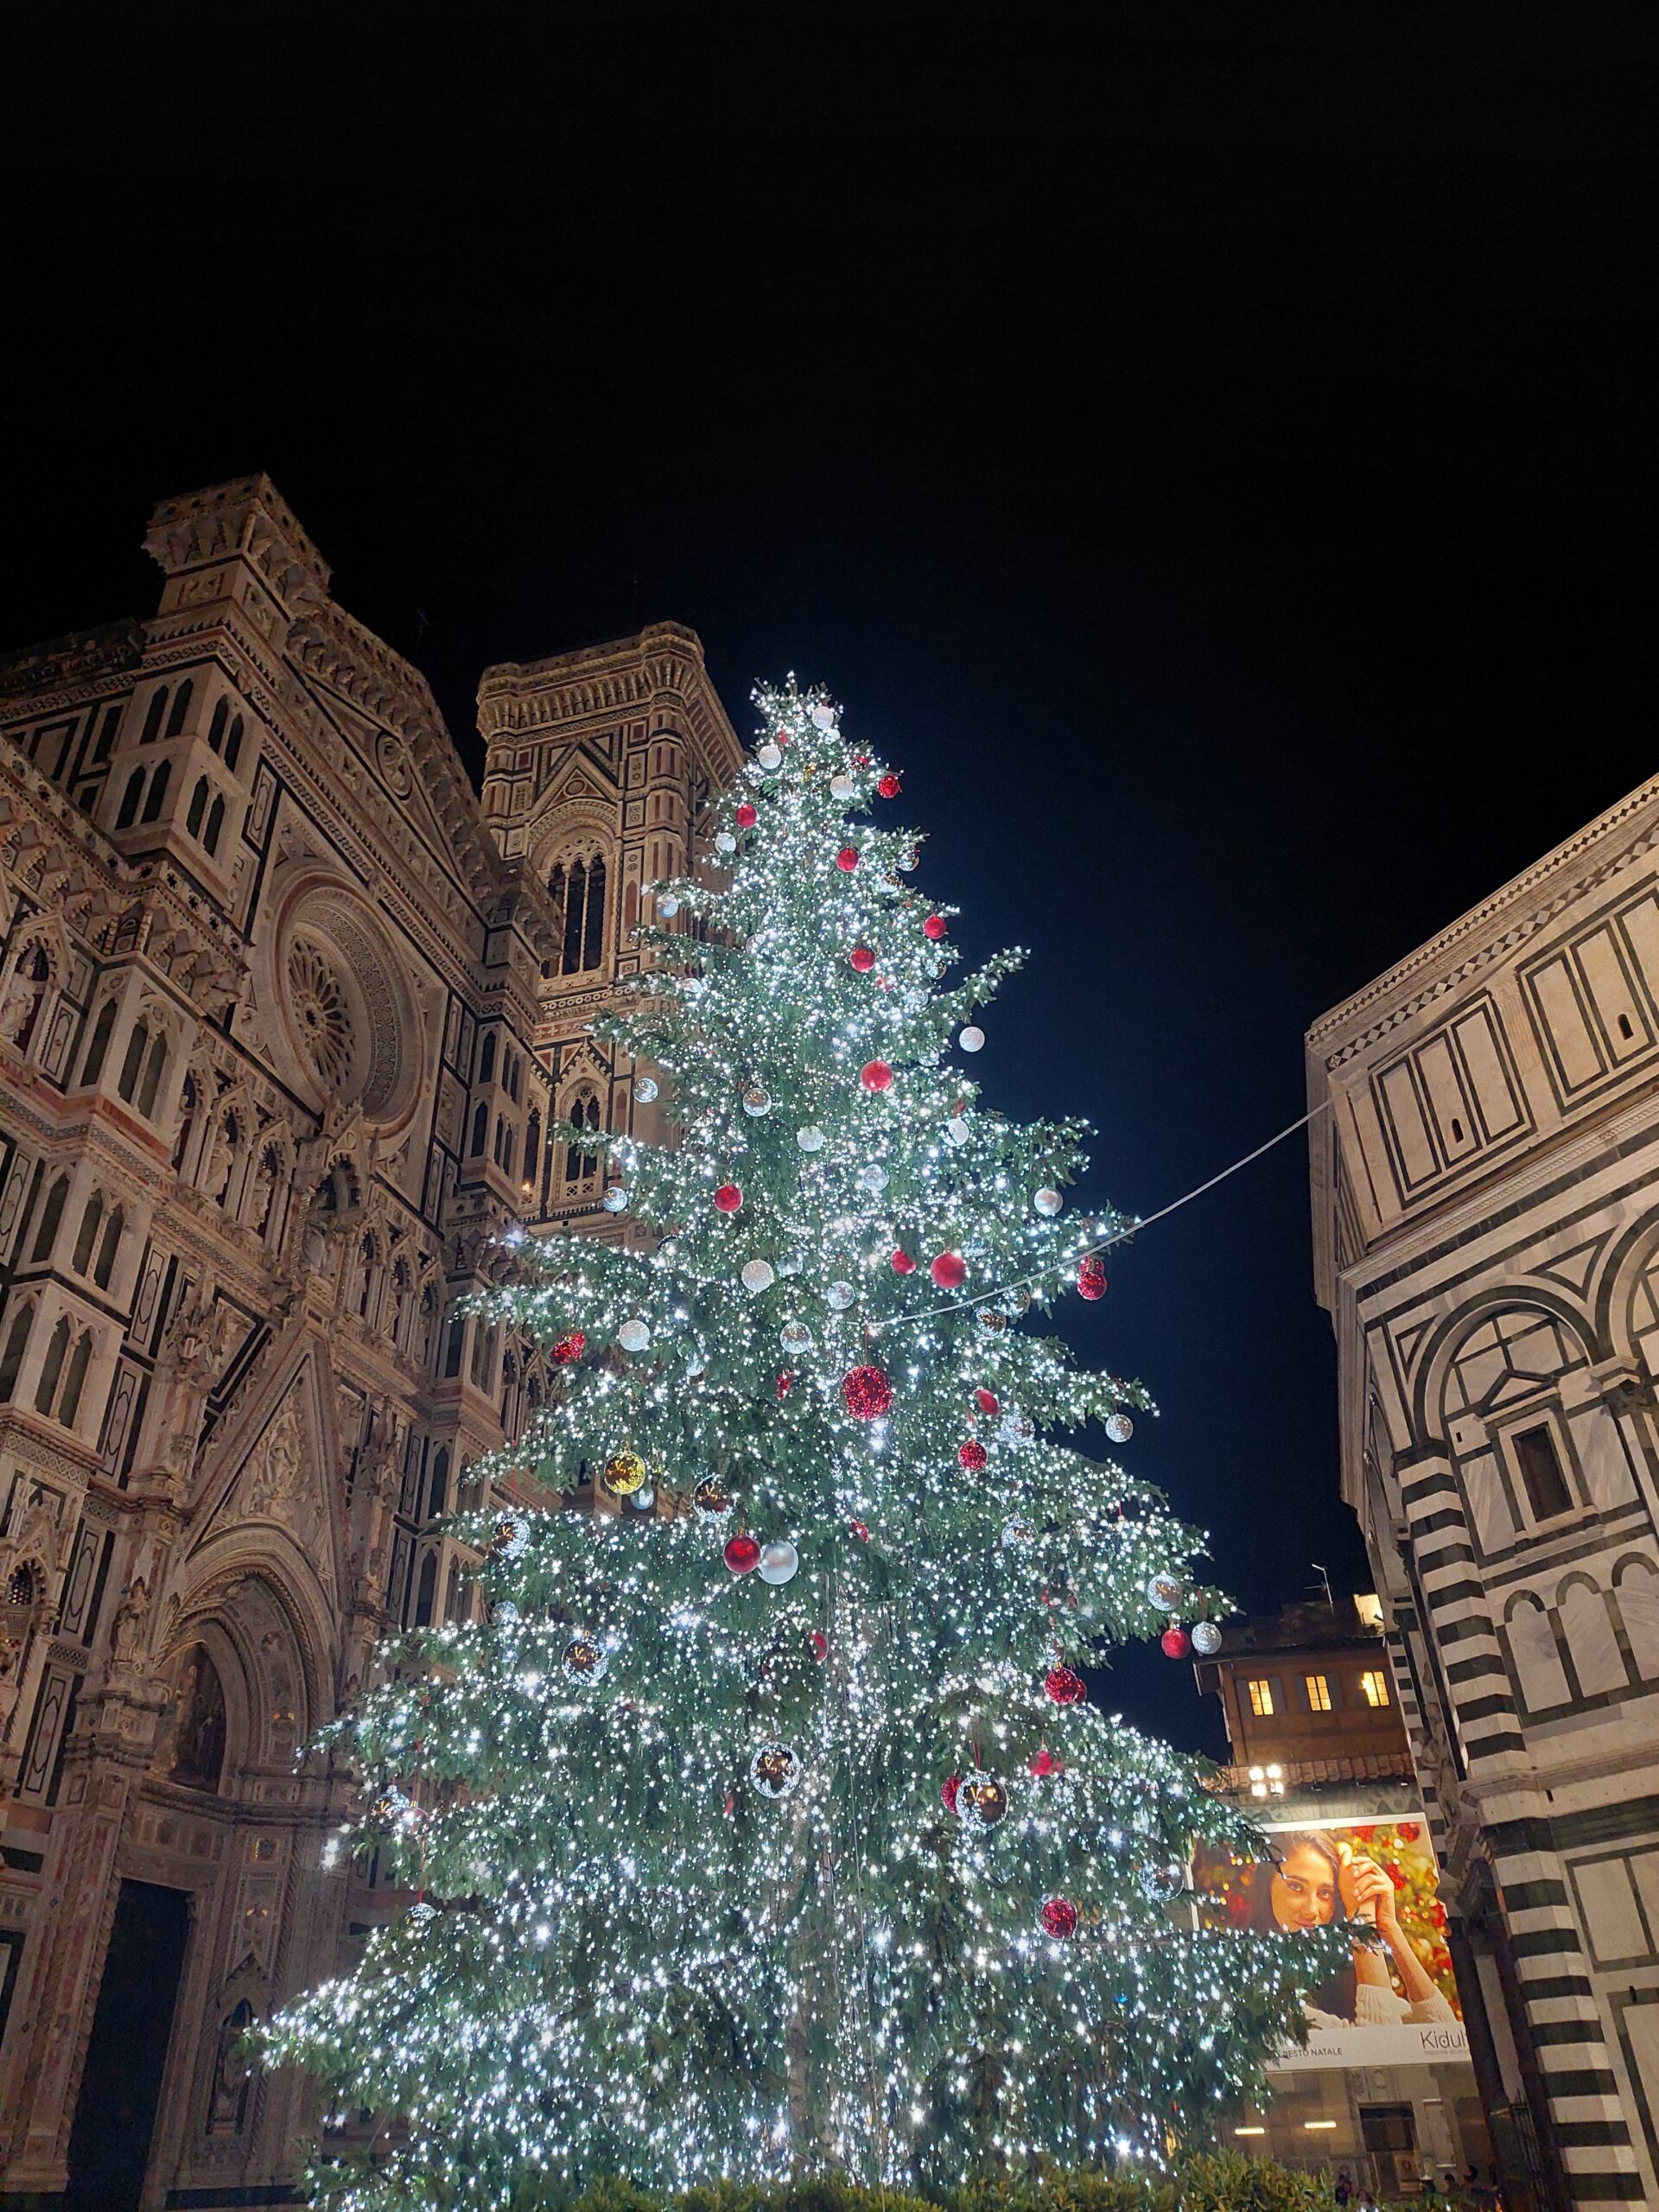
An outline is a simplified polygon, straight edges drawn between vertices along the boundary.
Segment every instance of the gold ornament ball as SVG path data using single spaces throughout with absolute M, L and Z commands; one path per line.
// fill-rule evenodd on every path
M 622 1497 L 631 1496 L 643 1486 L 646 1479 L 647 1471 L 645 1461 L 636 1453 L 626 1451 L 614 1454 L 607 1463 L 604 1471 L 605 1484 L 613 1494 Z

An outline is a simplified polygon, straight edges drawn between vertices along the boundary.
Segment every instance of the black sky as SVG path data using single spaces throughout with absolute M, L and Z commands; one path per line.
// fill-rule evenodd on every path
M 0 642 L 153 609 L 156 579 L 137 547 L 152 500 L 253 469 L 270 471 L 334 563 L 340 598 L 425 670 L 469 759 L 477 671 L 671 617 L 694 624 L 741 729 L 750 683 L 788 669 L 828 682 L 906 773 L 910 815 L 931 833 L 921 880 L 963 906 L 965 951 L 1021 942 L 1033 960 L 993 1014 L 982 1071 L 995 1103 L 1092 1117 L 1102 1192 L 1147 1213 L 1301 1112 L 1304 1027 L 1649 773 L 1652 11 L 1617 7 L 1045 5 L 650 7 L 25 9 L 9 23 L 0 153 L 10 399 Z M 1166 1409 L 1129 1455 L 1214 1534 L 1220 1577 L 1252 1606 L 1365 1578 L 1362 1551 L 1335 1491 L 1333 1355 L 1310 1289 L 1305 1151 L 1293 1143 L 1122 1256 L 1078 1341 L 1152 1384 Z M 1156 1656 L 1124 1672 L 1124 1700 L 1188 1738 L 1200 1726 L 1186 1675 Z

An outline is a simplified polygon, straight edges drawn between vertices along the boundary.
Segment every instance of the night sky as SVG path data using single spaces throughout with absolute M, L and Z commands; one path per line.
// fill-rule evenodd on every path
M 1651 383 L 1651 10 L 1613 7 L 902 6 L 640 7 L 38 10 L 5 32 L 0 175 L 10 368 L 0 643 L 154 610 L 158 579 L 137 546 L 155 499 L 268 470 L 334 564 L 340 600 L 424 669 L 468 760 L 478 671 L 673 618 L 694 625 L 740 731 L 752 682 L 790 670 L 825 683 L 906 777 L 907 816 L 930 834 L 918 881 L 965 909 L 956 936 L 969 958 L 1017 941 L 1033 958 L 990 1014 L 981 1073 L 995 1105 L 1091 1118 L 1101 1196 L 1148 1214 L 1302 1112 L 1304 1027 L 1648 775 Z M 1068 1325 L 1090 1356 L 1146 1379 L 1165 1408 L 1124 1455 L 1214 1535 L 1218 1577 L 1252 1607 L 1368 1579 L 1337 1484 L 1332 1344 L 1311 1291 L 1305 1144 L 1295 1140 L 1115 1260 L 1110 1297 Z M 1122 1702 L 1189 1742 L 1219 1743 L 1181 1668 L 1153 1653 L 1123 1666 Z

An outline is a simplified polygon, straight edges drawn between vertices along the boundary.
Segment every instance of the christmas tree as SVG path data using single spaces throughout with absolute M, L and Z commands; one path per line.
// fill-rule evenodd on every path
M 347 1847 L 388 1853 L 421 1901 L 370 1940 L 356 1971 L 312 1993 L 271 2024 L 265 2053 L 320 2074 L 335 2109 L 386 2115 L 372 2162 L 336 2166 L 332 2185 L 350 2207 L 506 2206 L 528 2186 L 616 2171 L 658 2185 L 821 2171 L 933 2185 L 1033 2161 L 1157 2160 L 1210 2134 L 1300 2018 L 1299 1997 L 1347 1955 L 1340 1930 L 1279 1936 L 1200 1930 L 1182 1893 L 1192 1842 L 1264 1853 L 1248 1822 L 1203 1788 L 1198 1765 L 1103 1713 L 1082 1676 L 1116 1641 L 1160 1633 L 1172 1656 L 1216 1646 L 1221 1600 L 1192 1578 L 1200 1541 L 1134 1473 L 1077 1444 L 1130 1440 L 1139 1388 L 1077 1367 L 1042 1314 L 1064 1293 L 1099 1299 L 1116 1214 L 1066 1207 L 1084 1162 L 1081 1124 L 1017 1124 L 983 1107 L 965 1068 L 986 1042 L 975 1019 L 1017 955 L 949 988 L 950 916 L 912 888 L 913 836 L 870 823 L 900 782 L 794 685 L 762 696 L 762 740 L 717 817 L 707 874 L 657 889 L 645 969 L 603 1030 L 631 1059 L 636 1097 L 663 1102 L 663 1144 L 563 1130 L 608 1158 L 607 1205 L 646 1232 L 632 1245 L 512 1231 L 491 1313 L 550 1348 L 562 1386 L 493 1476 L 498 1497 L 554 1498 L 596 1474 L 599 1510 L 504 1509 L 477 1525 L 488 1619 L 429 1631 L 337 1733 L 365 1789 Z

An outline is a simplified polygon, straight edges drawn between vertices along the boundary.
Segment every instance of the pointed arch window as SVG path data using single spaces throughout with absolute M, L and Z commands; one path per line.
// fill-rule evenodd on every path
M 85 1205 L 73 1252 L 72 1264 L 75 1272 L 84 1274 L 88 1274 L 105 1209 L 105 1202 L 101 1192 L 94 1192 Z
M 180 1122 L 171 1163 L 175 1173 L 181 1171 L 186 1153 L 194 1128 L 198 1103 L 197 1087 L 193 1075 L 187 1073 L 181 1089 L 180 1101 Z
M 49 1190 L 32 1252 L 32 1261 L 37 1262 L 47 1259 L 55 1240 L 68 1194 L 69 1177 L 65 1173 L 60 1175 Z
M 225 746 L 224 757 L 226 768 L 233 773 L 237 768 L 244 735 L 244 717 L 238 713 L 232 717 Z
M 143 808 L 142 820 L 149 824 L 157 820 L 162 810 L 170 780 L 171 762 L 164 760 L 154 772 Z
M 432 1621 L 436 1590 L 437 1556 L 435 1552 L 429 1550 L 423 1560 L 418 1579 L 413 1626 L 417 1628 L 429 1626 Z
M 65 1427 L 73 1427 L 78 1415 L 92 1354 L 92 1342 L 90 1332 L 82 1332 L 69 1359 L 57 1414 L 58 1420 Z
M 448 1572 L 445 1602 L 445 1619 L 448 1624 L 460 1624 L 464 1617 L 464 1598 L 459 1563 L 452 1560 Z
M 35 1410 L 42 1414 L 49 1414 L 61 1379 L 73 1332 L 68 1317 L 61 1316 L 50 1334 L 40 1376 L 37 1382 L 34 1402 Z
M 0 1353 L 0 1403 L 9 1402 L 14 1393 L 25 1351 L 35 1310 L 32 1305 L 23 1305 L 14 1314 L 5 1337 L 3 1351 Z
M 150 696 L 140 738 L 141 744 L 154 743 L 160 735 L 168 696 L 168 687 L 161 686 Z
M 118 1095 L 124 1103 L 132 1103 L 143 1073 L 150 1040 L 150 1033 L 147 1024 L 142 1020 L 136 1022 L 130 1033 L 118 1083 Z
M 222 695 L 215 703 L 211 721 L 207 741 L 211 750 L 216 754 L 222 754 L 229 717 L 229 705 L 226 698 Z
M 446 1447 L 439 1450 L 434 1456 L 430 1477 L 426 1515 L 427 1520 L 435 1520 L 445 1515 L 448 1509 L 448 1491 L 451 1459 L 449 1450 Z
M 140 766 L 131 772 L 125 784 L 114 825 L 117 831 L 130 827 L 136 819 L 145 779 L 145 771 Z
M 566 1143 L 563 1180 L 567 1196 L 598 1180 L 601 1163 L 599 1158 L 571 1142 Z M 596 1131 L 601 1127 L 598 1096 L 589 1088 L 577 1093 L 566 1116 L 573 1127 Z
M 110 1286 L 124 1228 L 124 1211 L 118 1205 L 112 1210 L 105 1222 L 93 1273 L 93 1279 L 99 1287 L 107 1289 Z
M 486 1150 L 488 1135 L 488 1109 L 486 1103 L 480 1103 L 474 1112 L 470 1152 L 474 1155 L 481 1155 Z
M 524 1165 L 524 1179 L 526 1183 L 533 1184 L 537 1175 L 540 1161 L 542 1124 L 539 1108 L 532 1108 L 527 1120 Z
M 111 996 L 105 1001 L 95 1022 L 82 1071 L 82 1084 L 89 1086 L 98 1082 L 100 1077 L 118 1008 L 117 998 Z
M 186 826 L 187 833 L 194 838 L 199 838 L 207 810 L 209 794 L 209 785 L 206 776 L 200 777 L 193 790 L 187 813 Z
M 490 1083 L 494 1077 L 497 1052 L 497 1033 L 492 1030 L 485 1034 L 480 1051 L 478 1080 L 480 1085 Z
M 167 1057 L 168 1041 L 165 1034 L 158 1032 L 151 1039 L 137 1101 L 138 1110 L 148 1118 L 153 1115 Z
M 607 880 L 606 862 L 601 855 L 556 867 L 550 878 L 550 893 L 563 913 L 561 972 L 569 975 L 599 968 L 603 958 Z
M 210 856 L 215 855 L 223 829 L 226 814 L 225 800 L 222 794 L 216 793 L 208 810 L 202 841 L 205 849 Z
M 191 702 L 194 686 L 191 679 L 187 678 L 180 685 L 174 696 L 172 709 L 168 721 L 166 734 L 168 739 L 175 738 L 181 734 Z

